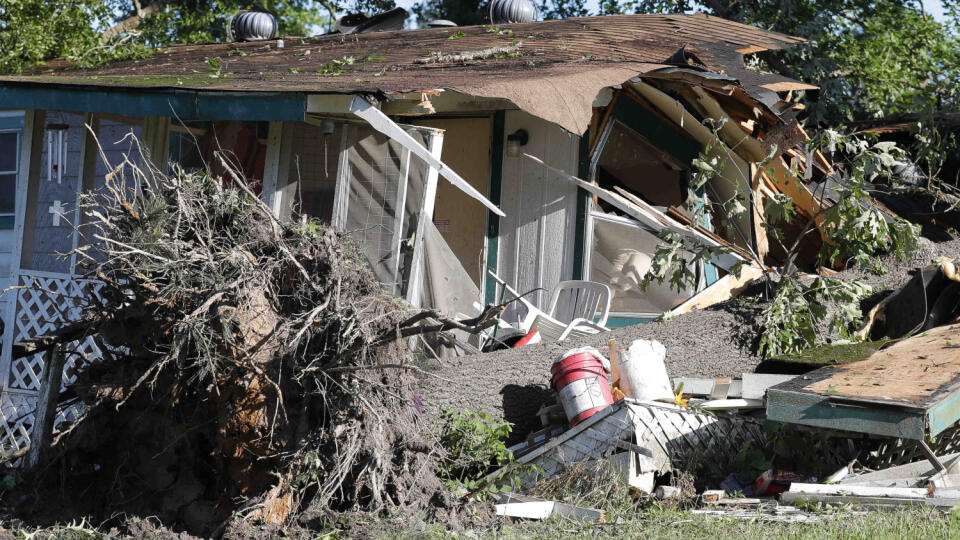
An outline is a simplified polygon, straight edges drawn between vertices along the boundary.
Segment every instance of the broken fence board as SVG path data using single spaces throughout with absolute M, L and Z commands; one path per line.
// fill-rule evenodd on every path
M 589 508 L 576 506 L 565 503 L 541 499 L 534 497 L 510 493 L 499 496 L 499 503 L 495 505 L 496 514 L 500 516 L 542 520 L 554 516 L 561 516 L 588 522 L 601 523 L 605 520 L 605 511 Z
M 923 459 L 915 462 L 855 476 L 840 481 L 838 485 L 867 485 L 893 487 L 912 487 L 926 479 L 938 473 L 929 460 Z M 940 457 L 942 461 L 949 464 L 948 471 L 960 462 L 960 452 Z
M 925 487 L 889 487 L 837 484 L 810 484 L 793 482 L 788 493 L 795 493 L 838 496 L 885 497 L 907 499 L 926 499 L 931 498 L 960 499 L 960 490 L 954 489 L 940 489 L 932 490 Z
M 946 508 L 952 508 L 960 503 L 960 499 L 934 498 L 908 498 L 853 496 L 843 496 L 786 492 L 781 495 L 781 501 L 787 503 L 812 502 L 822 502 L 834 504 L 857 504 L 867 506 L 888 506 L 911 505 L 921 505 Z

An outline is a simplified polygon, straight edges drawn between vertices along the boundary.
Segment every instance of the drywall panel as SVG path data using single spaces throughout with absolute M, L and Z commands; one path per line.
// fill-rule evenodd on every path
M 484 253 L 487 211 L 484 206 L 448 182 L 439 182 L 433 219 L 434 224 L 476 286 L 480 287 L 485 261 Z M 482 193 L 487 194 L 490 170 L 490 151 L 492 118 L 478 118 L 428 119 L 415 121 L 416 124 L 445 130 L 441 160 L 459 174 L 472 186 Z
M 501 208 L 506 214 L 500 223 L 498 274 L 522 293 L 538 288 L 547 289 L 538 291 L 528 298 L 543 309 L 549 298 L 549 289 L 560 281 L 572 278 L 573 266 L 577 190 L 573 184 L 558 179 L 542 166 L 520 156 L 510 156 L 508 144 L 504 146 Z M 520 149 L 574 175 L 577 173 L 579 145 L 579 138 L 550 123 L 520 111 L 507 111 L 505 121 L 505 138 L 520 129 L 528 131 L 529 141 Z

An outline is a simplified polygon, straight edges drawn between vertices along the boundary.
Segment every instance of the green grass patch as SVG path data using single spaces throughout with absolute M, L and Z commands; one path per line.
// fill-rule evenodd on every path
M 504 522 L 484 530 L 473 529 L 466 537 L 473 538 L 507 539 L 602 538 L 687 539 L 733 540 L 779 538 L 822 540 L 842 539 L 855 540 L 914 538 L 927 540 L 957 538 L 960 533 L 957 521 L 944 512 L 924 507 L 902 508 L 884 511 L 856 512 L 850 507 L 830 507 L 815 514 L 819 522 L 791 523 L 762 521 L 759 514 L 756 519 L 741 519 L 701 515 L 675 508 L 653 505 L 627 516 L 620 514 L 602 524 L 587 524 L 568 519 L 552 518 L 542 522 L 528 521 Z M 406 523 L 401 531 L 379 531 L 375 523 L 369 531 L 374 538 L 449 538 L 451 532 L 441 524 L 426 524 L 413 521 Z
M 795 353 L 779 355 L 776 360 L 821 366 L 843 364 L 866 359 L 890 340 L 879 340 L 854 343 L 820 345 Z

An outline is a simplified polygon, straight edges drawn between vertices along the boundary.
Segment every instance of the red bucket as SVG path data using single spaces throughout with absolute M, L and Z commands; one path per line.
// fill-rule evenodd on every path
M 553 386 L 558 392 L 560 401 L 572 427 L 612 404 L 613 400 L 604 361 L 597 352 L 590 351 L 574 350 L 566 353 L 556 360 L 551 368 Z

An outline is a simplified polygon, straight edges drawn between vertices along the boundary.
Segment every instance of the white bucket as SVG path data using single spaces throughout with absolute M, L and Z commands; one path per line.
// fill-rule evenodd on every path
M 635 340 L 627 351 L 621 352 L 618 363 L 620 380 L 620 388 L 627 397 L 639 400 L 662 400 L 672 402 L 674 398 L 665 364 L 665 347 L 659 342 L 655 340 Z

